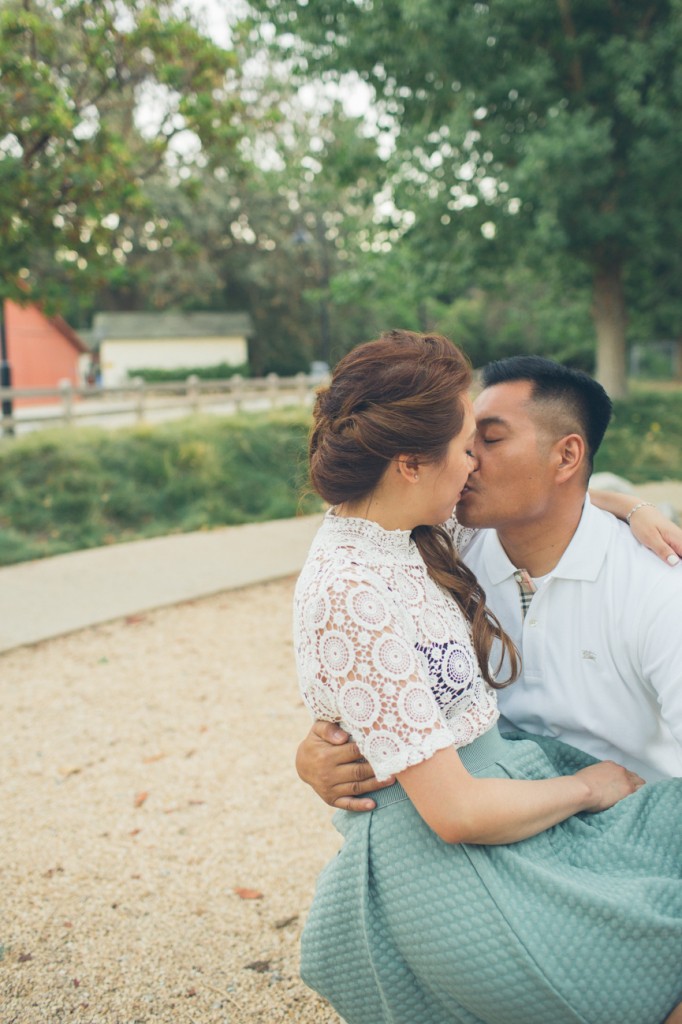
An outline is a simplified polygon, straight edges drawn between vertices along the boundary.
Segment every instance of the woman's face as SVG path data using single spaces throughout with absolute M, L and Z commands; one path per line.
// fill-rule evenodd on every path
M 437 463 L 419 463 L 419 496 L 421 517 L 421 523 L 425 525 L 435 525 L 445 522 L 452 514 L 470 474 L 477 466 L 477 461 L 472 452 L 476 427 L 471 399 L 465 395 L 461 400 L 464 410 L 464 417 L 462 429 L 450 442 L 444 459 Z

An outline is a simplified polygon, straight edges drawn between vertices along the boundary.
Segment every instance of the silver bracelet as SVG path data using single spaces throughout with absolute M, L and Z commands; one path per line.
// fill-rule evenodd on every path
M 657 507 L 654 502 L 646 501 L 642 501 L 635 505 L 627 514 L 625 518 L 625 521 L 629 527 L 631 524 L 631 518 L 635 512 L 644 507 Z

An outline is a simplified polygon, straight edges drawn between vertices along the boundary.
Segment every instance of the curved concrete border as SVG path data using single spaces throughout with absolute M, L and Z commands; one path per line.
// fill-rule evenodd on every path
M 0 652 L 36 642 L 102 622 L 226 590 L 290 575 L 299 572 L 322 516 L 317 515 L 155 538 L 82 551 L 0 568 Z

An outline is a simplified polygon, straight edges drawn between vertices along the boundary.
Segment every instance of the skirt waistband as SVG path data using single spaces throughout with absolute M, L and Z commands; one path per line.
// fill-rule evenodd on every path
M 502 759 L 505 753 L 506 742 L 495 725 L 480 737 L 457 751 L 464 766 L 471 773 L 483 770 Z M 378 809 L 409 798 L 400 783 L 396 782 L 389 787 L 366 795 L 375 800 Z

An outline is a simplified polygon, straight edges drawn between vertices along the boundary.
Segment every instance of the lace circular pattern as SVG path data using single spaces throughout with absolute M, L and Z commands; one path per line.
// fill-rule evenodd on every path
M 465 745 L 484 733 L 498 718 L 495 696 L 482 679 L 470 639 L 469 628 L 456 601 L 432 580 L 414 543 L 407 531 L 385 531 L 369 521 L 327 517 L 314 543 L 296 587 L 294 624 L 296 656 L 304 700 L 315 717 L 338 722 L 348 730 L 380 780 L 426 759 L 443 747 Z
M 370 685 L 360 682 L 351 682 L 342 687 L 339 692 L 339 706 L 344 721 L 351 724 L 366 726 L 373 724 L 379 716 L 381 709 L 379 697 Z

